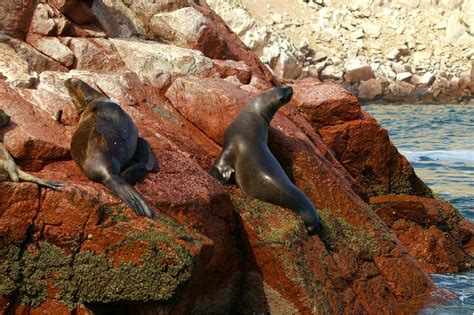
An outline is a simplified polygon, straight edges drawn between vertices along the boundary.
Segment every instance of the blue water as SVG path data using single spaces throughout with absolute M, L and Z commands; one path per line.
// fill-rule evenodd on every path
M 447 200 L 457 207 L 467 219 L 474 221 L 474 105 L 369 105 L 363 107 L 388 131 L 392 141 L 403 155 L 405 155 L 414 167 L 416 172 L 431 188 L 435 193 Z M 474 314 L 474 269 L 463 274 L 449 275 L 432 274 L 432 278 L 438 287 L 454 293 L 455 297 L 450 305 L 431 307 L 424 310 L 422 314 Z

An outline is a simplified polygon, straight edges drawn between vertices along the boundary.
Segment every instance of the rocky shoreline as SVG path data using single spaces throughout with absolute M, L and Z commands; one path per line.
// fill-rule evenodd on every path
M 0 128 L 0 139 L 20 167 L 38 176 L 67 184 L 58 192 L 29 183 L 0 182 L 0 312 L 38 314 L 53 311 L 58 314 L 149 313 L 245 313 L 388 314 L 421 308 L 428 303 L 445 302 L 427 272 L 457 272 L 473 268 L 474 226 L 449 204 L 435 196 L 391 142 L 386 131 L 362 109 L 358 99 L 339 84 L 321 82 L 315 78 L 295 80 L 275 77 L 204 1 L 92 1 L 58 0 L 44 1 L 0 2 L 0 51 L 0 108 L 12 117 L 10 124 Z M 132 117 L 142 137 L 149 142 L 159 161 L 158 173 L 151 173 L 135 186 L 158 215 L 157 221 L 139 217 L 106 188 L 87 179 L 71 159 L 69 144 L 78 119 L 63 82 L 75 76 L 103 91 Z M 234 185 L 223 186 L 206 172 L 222 150 L 224 130 L 251 97 L 280 83 L 293 86 L 294 98 L 274 116 L 269 133 L 269 146 L 291 179 L 319 209 L 326 224 L 320 236 L 309 237 L 301 219 L 292 211 L 247 197 Z M 52 117 L 60 110 L 64 113 L 60 124 Z
M 375 1 L 371 0 L 353 1 L 262 1 L 257 4 L 249 0 L 210 0 L 210 5 L 243 41 L 277 76 L 292 79 L 302 78 L 310 76 L 325 82 L 330 81 L 342 83 L 363 102 L 411 103 L 471 103 L 474 87 L 474 1 Z

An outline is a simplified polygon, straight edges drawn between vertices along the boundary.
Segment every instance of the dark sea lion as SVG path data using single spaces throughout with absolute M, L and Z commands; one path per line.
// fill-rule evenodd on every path
M 71 154 L 73 158 L 87 177 L 106 186 L 112 190 L 138 214 L 152 218 L 156 215 L 148 206 L 145 200 L 132 186 L 148 172 L 154 169 L 157 162 L 155 156 L 148 143 L 143 139 L 138 137 L 137 129 L 130 116 L 117 104 L 112 101 L 104 94 L 98 91 L 79 79 L 73 78 L 64 82 L 80 116 L 80 120 L 77 128 L 73 135 L 71 143 Z
M 291 87 L 272 88 L 252 99 L 242 110 L 225 132 L 223 149 L 216 163 L 210 168 L 210 174 L 223 183 L 227 182 L 235 172 L 235 179 L 239 187 L 247 194 L 264 201 L 291 209 L 299 213 L 305 223 L 309 233 L 313 234 L 321 230 L 321 221 L 316 209 L 311 202 L 290 180 L 281 166 L 268 147 L 267 141 L 270 122 L 276 112 L 291 99 L 293 92 Z
M 9 153 L 5 147 L 0 142 L 0 182 L 7 181 L 19 182 L 20 180 L 24 181 L 33 182 L 40 185 L 51 188 L 56 190 L 61 188 L 63 185 L 55 182 L 43 180 L 25 172 L 18 168 L 14 160 Z M 0 127 L 1 127 L 9 123 L 10 119 L 10 116 L 0 109 Z

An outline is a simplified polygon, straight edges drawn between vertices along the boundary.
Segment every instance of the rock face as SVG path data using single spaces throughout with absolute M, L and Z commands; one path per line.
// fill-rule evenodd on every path
M 430 197 L 430 191 L 396 149 L 375 120 L 362 111 L 356 98 L 337 84 L 322 83 L 314 79 L 288 82 L 295 90 L 294 99 L 274 116 L 269 133 L 269 146 L 293 182 L 309 197 L 322 214 L 326 226 L 319 236 L 309 237 L 297 213 L 245 196 L 234 184 L 223 186 L 206 172 L 222 150 L 224 131 L 251 97 L 279 83 L 258 59 L 203 1 L 98 1 L 93 3 L 76 1 L 53 1 L 15 9 L 30 24 L 12 15 L 1 21 L 10 35 L 0 35 L 0 45 L 10 62 L 0 61 L 0 109 L 11 117 L 11 123 L 0 128 L 0 139 L 21 168 L 66 185 L 56 192 L 30 183 L 0 183 L 0 310 L 15 313 L 113 313 L 186 313 L 205 314 L 238 312 L 370 314 L 389 313 L 420 308 L 436 288 L 425 271 L 454 272 L 468 268 L 473 246 L 472 227 L 449 205 Z M 71 159 L 69 144 L 78 119 L 63 80 L 75 76 L 103 91 L 132 117 L 140 133 L 150 144 L 160 164 L 157 172 L 148 174 L 135 186 L 159 217 L 155 221 L 137 216 L 105 187 L 86 178 Z M 207 27 L 211 35 L 185 33 L 180 21 Z M 148 29 L 151 21 L 167 24 L 167 32 Z M 63 113 L 60 123 L 52 118 L 61 109 Z M 423 242 L 412 244 L 413 236 L 423 238 Z M 376 34 L 374 27 L 366 26 L 367 31 Z M 419 224 L 425 220 L 431 222 L 429 227 Z M 411 196 L 386 196 L 403 193 Z

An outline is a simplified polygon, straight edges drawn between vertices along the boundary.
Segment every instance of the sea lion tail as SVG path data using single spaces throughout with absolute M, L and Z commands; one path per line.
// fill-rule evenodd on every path
M 148 206 L 146 202 L 142 196 L 129 184 L 125 180 L 119 176 L 111 176 L 110 178 L 104 181 L 105 185 L 112 190 L 124 201 L 140 216 L 146 216 L 150 218 L 154 218 L 155 214 Z

